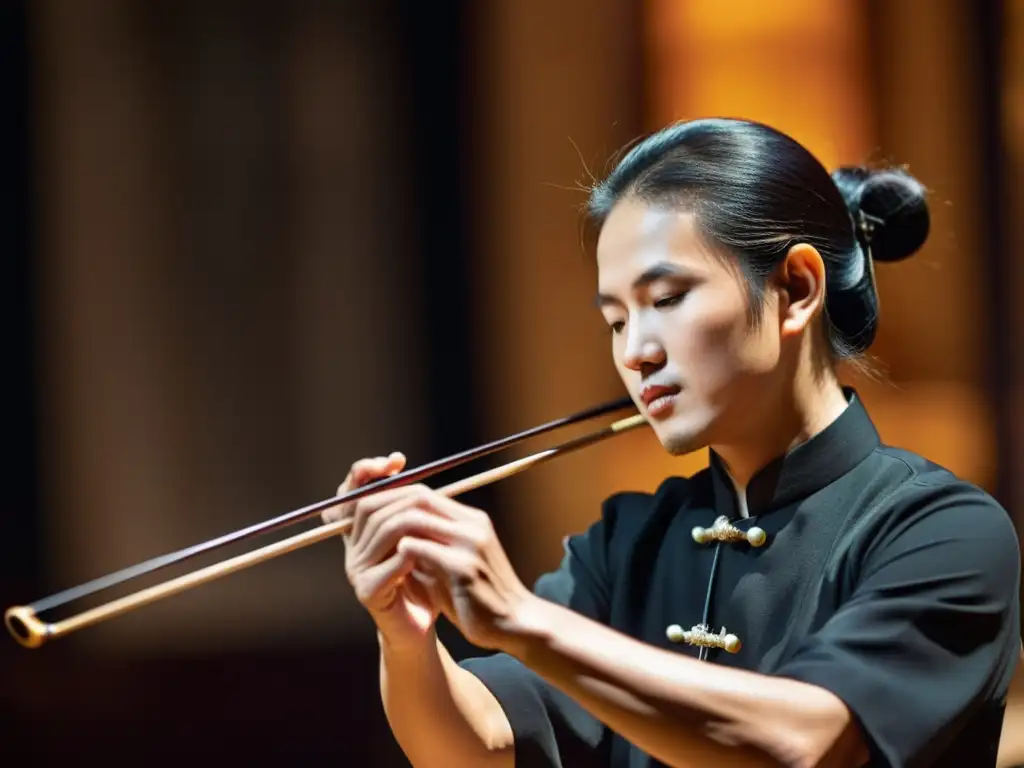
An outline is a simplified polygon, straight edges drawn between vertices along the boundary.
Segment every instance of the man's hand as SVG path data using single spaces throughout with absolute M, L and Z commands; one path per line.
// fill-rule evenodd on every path
M 366 574 L 379 563 L 397 563 L 388 567 L 388 573 L 415 571 L 417 588 L 458 627 L 467 640 L 480 647 L 506 650 L 515 640 L 522 609 L 537 599 L 521 582 L 496 536 L 491 520 L 486 513 L 453 500 L 422 484 L 374 494 L 355 503 L 352 530 L 348 537 L 348 566 L 353 584 L 366 595 L 375 592 L 377 580 L 369 581 Z M 369 606 L 378 605 L 371 599 L 363 603 Z
M 419 650 L 433 641 L 433 631 L 439 608 L 428 589 L 415 577 L 413 557 L 407 553 L 397 552 L 394 546 L 386 547 L 377 546 L 380 542 L 360 535 L 361 529 L 357 527 L 344 537 L 346 574 L 359 602 L 367 609 L 377 626 L 383 642 L 398 650 Z M 398 452 L 389 456 L 361 460 L 355 463 L 337 492 L 341 495 L 370 482 L 399 473 L 405 467 L 405 457 Z M 322 513 L 322 522 L 329 523 L 356 518 L 359 501 L 331 507 Z M 383 492 L 366 497 L 361 519 L 365 521 L 367 511 L 380 502 Z M 399 488 L 388 492 L 390 498 L 411 492 L 411 488 Z

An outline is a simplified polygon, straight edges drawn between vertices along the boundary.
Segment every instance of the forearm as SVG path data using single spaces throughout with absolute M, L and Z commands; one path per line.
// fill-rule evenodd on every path
M 531 607 L 533 614 L 508 650 L 550 683 L 572 697 L 619 735 L 664 763 L 677 767 L 719 763 L 734 766 L 854 765 L 858 743 L 847 735 L 846 709 L 827 691 L 802 683 L 714 665 L 647 645 L 559 606 L 545 603 Z
M 415 768 L 449 768 L 453 765 L 471 765 L 483 768 L 509 768 L 513 767 L 512 736 L 507 719 L 497 701 L 475 676 L 458 666 L 438 640 L 418 652 L 394 651 L 382 639 L 380 668 L 382 701 L 391 728 L 406 756 Z

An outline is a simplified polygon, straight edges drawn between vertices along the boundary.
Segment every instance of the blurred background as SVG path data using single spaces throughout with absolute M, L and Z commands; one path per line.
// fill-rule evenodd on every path
M 671 121 L 716 114 L 761 119 L 789 132 L 831 167 L 862 162 L 904 164 L 932 190 L 933 232 L 926 249 L 909 263 L 879 266 L 882 325 L 874 352 L 887 374 L 882 381 L 856 381 L 886 440 L 922 452 L 993 492 L 1019 521 L 1024 520 L 1024 355 L 1021 187 L 1024 144 L 1024 1 L 1016 0 L 434 0 L 5 0 L 0 6 L 2 110 L 0 205 L 5 242 L 3 387 L 8 408 L 0 536 L 0 599 L 18 604 L 330 496 L 355 459 L 399 449 L 420 464 L 622 395 L 600 319 L 589 305 L 596 276 L 578 215 L 586 185 L 624 144 Z M 235 760 L 240 764 L 404 765 L 379 707 L 375 634 L 344 583 L 341 544 L 327 543 L 290 555 L 33 651 L 0 641 L 0 727 L 11 737 L 3 752 L 49 766 L 68 758 L 157 765 Z M 558 564 L 561 537 L 594 521 L 602 498 L 620 488 L 653 489 L 665 474 L 699 470 L 706 455 L 670 460 L 645 431 L 624 436 L 466 497 L 491 512 L 525 581 Z M 142 580 L 145 585 L 252 547 L 245 545 Z M 478 653 L 445 628 L 456 655 Z M 515 448 L 520 456 L 563 436 Z

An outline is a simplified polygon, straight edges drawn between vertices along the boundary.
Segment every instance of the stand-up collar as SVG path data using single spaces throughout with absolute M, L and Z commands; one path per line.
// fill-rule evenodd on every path
M 760 515 L 792 504 L 825 487 L 854 468 L 880 445 L 880 437 L 865 408 L 852 388 L 843 388 L 849 405 L 839 417 L 819 433 L 782 456 L 775 459 L 755 474 L 746 489 L 747 511 L 750 516 Z M 739 516 L 735 489 L 720 457 L 711 450 L 710 461 L 716 511 L 732 518 Z

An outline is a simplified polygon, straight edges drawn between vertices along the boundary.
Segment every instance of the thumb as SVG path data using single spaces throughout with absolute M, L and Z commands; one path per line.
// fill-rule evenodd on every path
M 390 476 L 402 471 L 405 467 L 407 462 L 406 456 L 402 452 L 394 451 L 387 458 L 387 474 Z

